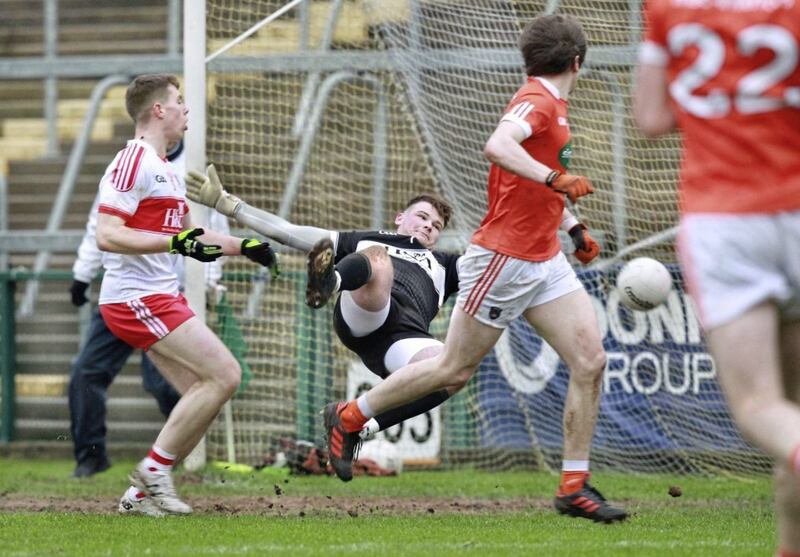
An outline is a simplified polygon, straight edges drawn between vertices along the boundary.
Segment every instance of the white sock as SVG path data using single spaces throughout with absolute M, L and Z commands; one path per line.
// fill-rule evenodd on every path
M 375 418 L 370 418 L 365 424 L 361 431 L 359 432 L 359 436 L 364 440 L 370 440 L 374 438 L 380 430 L 380 426 Z
M 365 418 L 371 418 L 375 416 L 375 414 L 370 407 L 367 401 L 366 393 L 357 398 L 357 405 L 359 409 Z
M 562 471 L 573 472 L 579 471 L 588 472 L 589 470 L 589 460 L 562 460 Z

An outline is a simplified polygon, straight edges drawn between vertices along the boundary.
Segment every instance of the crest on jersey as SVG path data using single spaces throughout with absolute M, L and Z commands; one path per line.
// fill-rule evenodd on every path
M 571 140 L 559 151 L 559 162 L 565 169 L 569 169 L 569 167 L 573 152 L 572 144 Z

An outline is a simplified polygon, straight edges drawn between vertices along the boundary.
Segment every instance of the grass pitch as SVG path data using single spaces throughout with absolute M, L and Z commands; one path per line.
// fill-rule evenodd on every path
M 612 502 L 624 506 L 633 516 L 623 524 L 603 525 L 557 515 L 549 505 L 558 479 L 553 474 L 525 472 L 408 472 L 396 478 L 356 478 L 348 485 L 328 477 L 295 477 L 273 472 L 234 473 L 210 469 L 202 474 L 179 474 L 178 491 L 197 511 L 193 516 L 156 519 L 116 515 L 116 503 L 127 485 L 126 476 L 135 463 L 118 462 L 109 471 L 87 480 L 70 479 L 71 461 L 0 460 L 0 556 L 57 555 L 310 555 L 370 555 L 437 556 L 441 555 L 634 556 L 770 556 L 774 550 L 774 522 L 770 478 L 747 479 L 595 474 L 592 481 Z M 681 486 L 682 496 L 672 498 L 668 493 L 670 486 Z

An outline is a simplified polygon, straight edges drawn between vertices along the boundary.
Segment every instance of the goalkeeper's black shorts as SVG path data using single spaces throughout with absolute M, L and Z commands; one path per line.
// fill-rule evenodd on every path
M 341 299 L 337 299 L 334 311 L 334 328 L 339 338 L 346 347 L 357 354 L 369 370 L 382 378 L 386 378 L 390 373 L 385 366 L 384 357 L 391 346 L 397 341 L 410 338 L 434 338 L 428 331 L 429 323 L 411 301 L 393 291 L 391 298 L 389 313 L 383 325 L 373 332 L 363 337 L 356 337 L 352 335 L 341 311 Z

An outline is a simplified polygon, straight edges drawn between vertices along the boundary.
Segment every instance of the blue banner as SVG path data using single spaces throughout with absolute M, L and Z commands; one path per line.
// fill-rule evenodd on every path
M 612 284 L 606 284 L 607 277 L 595 271 L 578 272 L 593 301 L 609 358 L 602 382 L 601 407 L 593 444 L 594 449 L 603 448 L 613 452 L 638 451 L 755 451 L 741 437 L 729 413 L 716 377 L 714 362 L 707 352 L 691 301 L 685 293 L 679 268 L 671 266 L 674 289 L 665 304 L 649 312 L 634 312 L 622 306 Z M 559 449 L 562 445 L 562 412 L 568 384 L 568 371 L 552 348 L 541 340 L 524 320 L 518 319 L 505 333 L 489 357 L 484 360 L 477 377 L 480 415 L 480 432 L 484 446 L 524 449 L 535 445 L 545 449 Z

